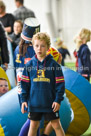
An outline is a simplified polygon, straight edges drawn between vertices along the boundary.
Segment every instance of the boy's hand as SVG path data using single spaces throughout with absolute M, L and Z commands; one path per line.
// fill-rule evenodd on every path
M 52 107 L 53 108 L 53 112 L 55 112 L 59 110 L 60 108 L 60 104 L 56 102 L 53 102 Z
M 23 102 L 21 107 L 21 111 L 23 114 L 28 111 L 25 110 L 25 107 L 28 108 L 27 102 Z

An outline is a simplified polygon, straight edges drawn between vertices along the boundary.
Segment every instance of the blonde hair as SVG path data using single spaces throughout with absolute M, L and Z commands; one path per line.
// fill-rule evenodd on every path
M 86 42 L 90 41 L 91 37 L 91 31 L 88 29 L 84 28 L 80 31 L 79 36 L 81 40 L 84 40 L 85 38 Z
M 3 8 L 4 12 L 6 8 L 6 7 L 3 1 L 1 0 L 0 1 L 0 7 Z
M 56 37 L 55 44 L 56 48 L 59 49 L 60 48 L 67 49 L 67 47 L 68 46 L 64 45 L 64 41 L 62 40 L 58 37 L 57 39 Z
M 75 37 L 74 41 L 76 44 L 76 49 L 79 50 L 80 46 L 85 43 L 89 42 L 91 38 L 91 31 L 88 29 L 85 28 L 81 29 L 81 30 L 78 35 L 78 36 Z
M 34 40 L 38 39 L 39 40 L 47 42 L 46 43 L 48 48 L 49 48 L 51 44 L 49 35 L 47 33 L 39 32 L 37 33 L 34 35 L 33 34 L 32 42 L 34 45 Z

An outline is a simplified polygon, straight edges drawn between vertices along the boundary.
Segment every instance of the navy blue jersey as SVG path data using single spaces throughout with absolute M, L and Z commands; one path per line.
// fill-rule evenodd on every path
M 21 56 L 20 57 L 19 50 L 19 46 L 17 46 L 14 52 L 14 63 L 15 71 L 17 82 L 18 89 L 18 93 L 19 95 L 21 93 L 21 89 L 20 85 L 22 72 L 26 63 L 31 60 L 31 59 L 35 54 L 33 47 L 34 46 L 28 46 L 27 51 L 25 55 L 25 57 Z
M 24 67 L 25 64 L 30 60 L 31 60 L 31 59 L 35 54 L 33 47 L 34 46 L 28 46 L 27 51 L 25 55 L 25 57 L 21 56 L 20 57 L 19 50 L 19 46 L 17 46 L 14 52 L 14 67 L 17 68 Z
M 65 87 L 64 78 L 61 67 L 53 58 L 50 54 L 41 62 L 34 56 L 26 65 L 22 74 L 21 81 L 21 95 L 20 93 L 21 102 L 27 102 L 28 100 L 28 107 L 30 112 L 52 112 L 52 103 L 55 102 L 59 103 L 60 104 L 63 99 L 63 96 L 65 91 Z
M 85 77 L 89 77 L 90 75 L 90 51 L 87 45 L 85 44 L 81 45 L 81 46 L 78 52 L 78 68 L 77 72 L 81 74 L 81 75 Z

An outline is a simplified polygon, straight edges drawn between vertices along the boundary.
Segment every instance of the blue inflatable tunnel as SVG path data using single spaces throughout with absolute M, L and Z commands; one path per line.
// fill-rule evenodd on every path
M 71 109 L 72 107 L 74 117 L 67 131 L 66 130 L 66 135 L 69 136 L 79 136 L 83 134 L 88 128 L 90 124 L 91 118 L 91 85 L 86 79 L 76 72 L 65 67 L 63 67 L 63 71 L 65 80 L 66 94 L 68 98 L 71 105 Z
M 65 79 L 66 93 L 64 97 L 65 98 L 62 102 L 60 110 L 60 118 L 64 131 L 65 129 L 66 135 L 67 136 L 79 136 L 83 134 L 88 128 L 90 124 L 91 118 L 91 86 L 88 81 L 76 72 L 73 71 L 64 67 L 63 68 L 64 77 Z M 20 107 L 18 102 L 17 87 L 16 87 L 4 95 L 0 97 L 0 136 L 18 136 L 19 133 L 22 126 L 26 120 L 27 118 L 27 114 L 22 114 L 20 110 Z M 43 121 L 41 121 L 41 125 L 40 123 L 41 128 L 43 128 Z M 54 132 L 53 134 L 52 132 L 51 136 L 55 136 Z
M 26 120 L 27 118 L 27 114 L 22 114 L 20 110 L 20 107 L 18 102 L 17 87 L 15 87 L 15 88 L 11 90 L 11 91 L 4 95 L 0 98 L 0 136 L 18 136 L 19 133 L 22 126 Z M 61 105 L 60 112 L 60 119 L 62 123 L 63 127 L 65 131 L 68 129 L 71 119 L 71 109 L 70 104 L 67 97 L 65 95 L 65 98 Z M 42 124 L 41 127 L 43 127 Z

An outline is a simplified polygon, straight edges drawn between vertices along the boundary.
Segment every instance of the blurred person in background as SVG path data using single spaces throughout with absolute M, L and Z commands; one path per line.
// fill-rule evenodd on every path
M 24 6 L 24 0 L 15 0 L 15 4 L 17 8 L 14 12 L 14 15 L 17 20 L 21 20 L 23 23 L 25 19 L 31 17 L 35 17 L 35 13 L 33 11 L 29 9 Z
M 90 64 L 91 66 L 90 62 L 91 64 L 90 59 L 90 51 L 88 47 L 87 42 L 91 41 L 90 40 L 91 35 L 91 31 L 88 29 L 85 28 L 81 29 L 81 30 L 78 35 L 78 37 L 77 35 L 74 41 L 76 44 L 76 48 L 78 60 L 78 65 L 77 72 L 79 73 L 85 78 L 89 81 L 90 79 L 90 66 L 91 68 Z
M 64 66 L 65 64 L 66 55 L 68 55 L 71 60 L 71 56 L 70 53 L 67 48 L 67 46 L 65 46 L 63 42 L 60 38 L 56 38 L 55 43 L 55 45 L 58 50 L 62 55 L 62 60 L 61 65 Z
M 3 64 L 5 65 L 5 69 L 7 69 L 9 61 L 9 56 L 7 44 L 7 41 L 5 33 L 4 28 L 1 22 L 0 23 L 0 67 L 2 63 Z
M 77 71 L 78 68 L 78 59 L 77 50 L 75 49 L 73 53 L 74 56 L 76 60 L 75 65 Z
M 0 78 L 0 97 L 9 91 L 8 81 L 6 79 L 2 78 Z
M 23 27 L 23 22 L 22 24 L 21 20 L 16 20 L 14 23 L 13 30 L 15 31 L 13 33 L 7 36 L 8 40 L 12 43 L 13 52 L 17 46 L 17 44 L 18 46 L 20 41 L 22 29 Z
M 13 26 L 15 19 L 13 15 L 9 13 L 6 13 L 6 7 L 3 1 L 1 0 L 0 1 L 0 20 L 4 26 L 5 31 L 9 34 L 13 32 Z

